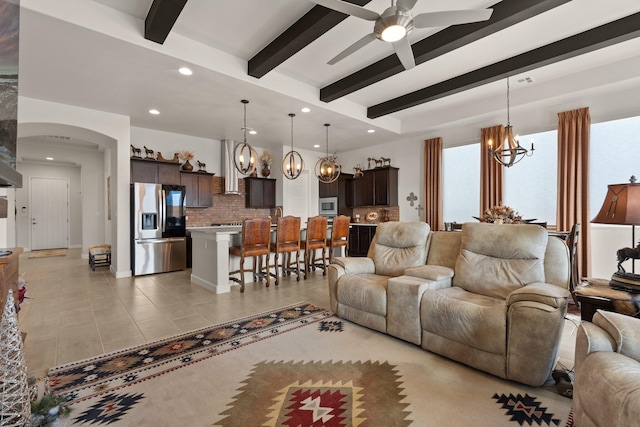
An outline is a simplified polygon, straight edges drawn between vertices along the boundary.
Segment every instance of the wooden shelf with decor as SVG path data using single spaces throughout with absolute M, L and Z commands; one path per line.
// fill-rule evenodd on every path
M 7 250 L 12 253 L 1 257 L 0 255 L 0 303 L 3 310 L 4 308 L 9 288 L 13 291 L 13 295 L 17 305 L 18 303 L 18 287 L 19 265 L 19 255 L 23 252 L 23 248 L 11 248 Z

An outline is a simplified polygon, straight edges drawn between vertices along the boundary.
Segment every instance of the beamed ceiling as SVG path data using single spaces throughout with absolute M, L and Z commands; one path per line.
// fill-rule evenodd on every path
M 324 141 L 324 123 L 332 123 L 332 139 L 340 142 L 339 151 L 397 140 L 428 137 L 447 126 L 497 124 L 505 112 L 505 77 L 513 77 L 512 108 L 517 111 L 519 105 L 538 104 L 544 109 L 546 101 L 568 99 L 578 102 L 591 91 L 639 87 L 640 51 L 640 3 L 635 0 L 505 0 L 500 2 L 475 0 L 418 0 L 412 14 L 452 9 L 493 8 L 489 21 L 454 26 L 414 30 L 409 38 L 417 67 L 405 71 L 390 45 L 377 40 L 332 66 L 326 62 L 373 29 L 373 23 L 328 9 L 306 0 L 106 0 L 59 0 L 54 8 L 47 0 L 22 0 L 21 39 L 21 95 L 127 115 L 134 126 L 216 139 L 239 139 L 242 114 L 240 99 L 249 99 L 248 112 L 249 126 L 258 130 L 257 146 L 281 145 L 289 140 L 288 113 L 298 113 L 303 106 L 311 107 L 311 113 L 298 116 L 297 127 L 301 148 L 312 149 L 312 144 Z M 379 13 L 390 5 L 389 0 L 347 0 Z M 189 79 L 177 75 L 176 69 L 187 65 L 195 71 Z M 149 117 L 148 108 L 161 110 L 160 117 Z

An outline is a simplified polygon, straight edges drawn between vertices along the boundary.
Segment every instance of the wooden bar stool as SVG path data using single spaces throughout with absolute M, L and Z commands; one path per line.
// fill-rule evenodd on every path
M 326 245 L 329 249 L 329 262 L 332 262 L 334 257 L 334 249 L 340 247 L 345 247 L 345 256 L 348 256 L 349 234 L 349 229 L 351 220 L 349 216 L 342 215 L 334 217 L 332 226 L 331 237 L 326 240 Z
M 326 217 L 318 216 L 308 218 L 305 240 L 301 242 L 301 249 L 304 250 L 305 281 L 308 277 L 308 273 L 311 267 L 315 268 L 315 256 L 316 250 L 322 250 L 322 262 L 323 276 L 326 276 L 326 251 L 327 223 L 328 221 Z
M 229 279 L 241 284 L 241 292 L 245 291 L 245 285 L 244 272 L 253 271 L 253 281 L 263 276 L 262 271 L 257 269 L 257 259 L 262 260 L 262 256 L 266 255 L 266 264 L 267 268 L 266 281 L 266 286 L 269 287 L 270 283 L 268 268 L 270 257 L 270 218 L 257 217 L 243 220 L 242 227 L 241 246 L 232 246 L 229 250 L 229 254 L 240 257 L 240 266 L 239 270 L 231 271 L 230 275 L 240 273 L 240 279 L 232 277 Z M 245 257 L 253 257 L 253 269 L 244 269 Z
M 271 243 L 270 247 L 270 251 L 275 253 L 275 284 L 279 285 L 279 255 L 283 254 L 282 274 L 291 274 L 295 269 L 297 276 L 297 281 L 300 281 L 300 271 L 299 267 L 291 268 L 291 256 L 295 251 L 296 255 L 296 267 L 300 261 L 300 225 L 301 221 L 300 217 L 287 216 L 277 218 L 277 225 L 275 243 Z

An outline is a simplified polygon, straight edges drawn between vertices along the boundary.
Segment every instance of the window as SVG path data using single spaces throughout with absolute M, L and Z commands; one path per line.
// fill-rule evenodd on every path
M 590 181 L 589 185 L 590 197 L 590 217 L 593 218 L 598 213 L 603 202 L 607 191 L 607 185 L 625 183 L 629 182 L 629 178 L 633 175 L 640 180 L 640 120 L 639 116 L 630 118 L 592 124 L 590 139 Z
M 518 137 L 522 146 L 529 149 L 531 139 L 535 141 L 535 149 L 532 156 L 524 158 L 517 164 L 509 168 L 505 168 L 504 177 L 504 198 L 503 203 L 513 208 L 525 219 L 534 219 L 538 222 L 546 222 L 554 225 L 556 221 L 557 189 L 557 130 Z
M 480 174 L 480 147 L 478 143 L 469 145 L 449 148 L 443 150 L 443 213 L 445 221 L 462 223 L 474 221 L 473 216 L 478 216 L 479 212 L 480 194 L 479 178 Z

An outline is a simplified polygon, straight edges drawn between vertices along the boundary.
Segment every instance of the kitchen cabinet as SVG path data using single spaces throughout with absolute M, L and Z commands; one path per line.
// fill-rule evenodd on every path
M 337 180 L 331 183 L 327 183 L 319 182 L 319 198 L 332 197 L 338 197 L 339 187 L 339 177 Z
M 351 207 L 374 206 L 396 206 L 398 203 L 398 168 L 388 167 L 383 167 L 364 171 L 363 176 L 359 178 L 353 178 L 347 179 L 346 190 L 346 206 Z
M 155 183 L 180 185 L 180 164 L 172 162 L 161 162 L 152 160 L 136 159 L 130 159 L 131 173 L 131 183 L 137 182 L 148 183 Z
M 198 172 L 186 172 L 182 171 L 180 174 L 180 184 L 185 186 L 185 198 L 187 207 L 208 207 L 213 206 L 213 174 Z
M 362 257 L 366 257 L 372 240 L 375 234 L 377 227 L 376 225 L 358 225 L 352 224 L 349 233 L 349 256 Z
M 248 208 L 274 208 L 276 205 L 276 180 L 268 178 L 246 177 L 245 179 L 245 191 L 246 199 L 245 206 Z

